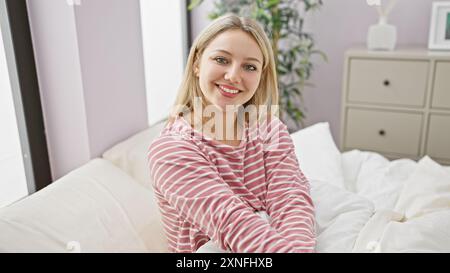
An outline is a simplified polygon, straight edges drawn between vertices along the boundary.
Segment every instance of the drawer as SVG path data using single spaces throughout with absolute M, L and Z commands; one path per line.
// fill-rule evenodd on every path
M 436 68 L 433 88 L 432 105 L 433 108 L 450 108 L 450 62 L 436 62 Z
M 347 113 L 347 119 L 345 128 L 344 145 L 346 149 L 354 149 L 369 150 L 383 153 L 410 156 L 419 156 L 420 139 L 423 119 L 422 114 L 384 111 L 372 110 L 368 110 L 356 108 L 348 108 Z
M 348 82 L 348 100 L 351 102 L 360 102 L 410 106 L 422 107 L 424 105 L 429 67 L 429 61 L 383 60 L 359 59 L 351 59 L 350 64 L 350 70 Z
M 426 149 L 426 154 L 433 157 L 450 160 L 450 116 L 433 114 L 430 117 L 429 129 L 428 133 Z

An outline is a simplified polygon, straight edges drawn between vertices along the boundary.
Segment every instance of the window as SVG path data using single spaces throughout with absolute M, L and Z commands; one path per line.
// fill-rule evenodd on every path
M 5 206 L 29 194 L 28 190 L 23 159 L 22 158 L 22 149 L 20 143 L 19 129 L 18 127 L 14 104 L 14 100 L 12 92 L 4 47 L 2 35 L 0 35 L 0 42 L 1 46 L 0 51 L 0 126 L 1 130 L 0 139 L 0 172 L 1 176 L 0 181 L 0 207 Z
M 148 116 L 149 126 L 167 117 L 175 100 L 179 85 L 180 85 L 188 53 L 188 38 L 189 26 L 187 16 L 187 4 L 186 0 L 167 1 L 156 1 L 140 0 L 141 16 L 141 23 L 143 42 Z
M 0 58 L 0 164 L 0 207 L 7 205 L 44 187 L 51 183 L 51 178 L 39 92 L 27 12 L 25 0 L 1 0 L 0 5 L 0 25 L 1 29 Z

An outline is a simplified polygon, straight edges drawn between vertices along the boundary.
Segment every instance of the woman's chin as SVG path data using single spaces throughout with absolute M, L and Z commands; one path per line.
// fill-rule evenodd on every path
M 220 112 L 232 111 L 238 108 L 239 107 L 239 103 L 238 105 L 233 103 L 234 104 L 226 103 L 222 102 L 224 101 L 215 100 L 217 101 L 213 101 L 210 105 L 216 108 L 215 110 L 222 111 Z
M 242 105 L 240 104 L 218 104 L 217 106 L 221 111 L 226 112 L 234 112 L 238 110 L 238 108 Z

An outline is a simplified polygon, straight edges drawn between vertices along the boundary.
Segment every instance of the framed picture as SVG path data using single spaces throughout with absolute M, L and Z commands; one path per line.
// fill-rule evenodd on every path
M 450 1 L 444 2 L 434 2 L 432 6 L 432 14 L 431 19 L 429 39 L 429 43 L 428 48 L 434 50 L 450 50 Z

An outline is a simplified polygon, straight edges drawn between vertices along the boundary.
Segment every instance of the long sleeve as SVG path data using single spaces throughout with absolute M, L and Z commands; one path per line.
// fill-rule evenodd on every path
M 198 230 L 204 233 L 222 248 L 237 252 L 294 252 L 298 251 L 295 245 L 281 235 L 265 221 L 255 214 L 253 210 L 238 197 L 218 174 L 216 167 L 202 154 L 200 149 L 188 140 L 183 139 L 178 136 L 164 136 L 155 141 L 149 149 L 149 166 L 153 181 L 153 186 L 156 194 L 160 195 L 164 200 L 183 220 L 188 222 Z M 166 224 L 173 220 L 179 222 L 177 215 L 172 220 L 164 222 L 167 232 L 176 232 Z
M 286 239 L 294 243 L 296 248 L 304 252 L 314 252 L 315 244 L 315 227 L 314 206 L 309 191 L 309 185 L 307 180 L 299 168 L 299 165 L 295 153 L 294 145 L 285 125 L 278 120 L 271 123 L 271 127 L 265 144 L 264 159 L 266 170 L 266 178 L 268 184 L 266 202 L 267 212 L 272 220 L 271 225 Z

